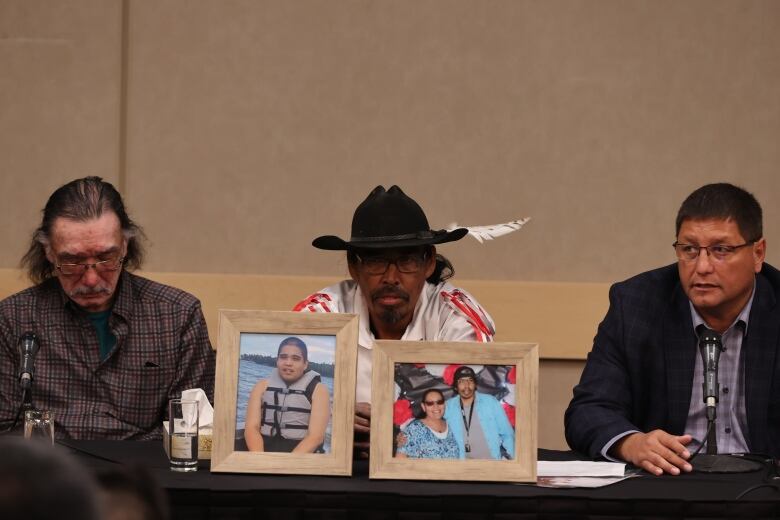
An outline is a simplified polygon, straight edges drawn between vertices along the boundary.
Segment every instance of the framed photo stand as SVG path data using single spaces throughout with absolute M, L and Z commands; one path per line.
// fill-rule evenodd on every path
M 357 353 L 357 316 L 349 314 L 312 313 L 248 310 L 220 310 L 215 396 L 215 407 L 211 472 L 332 475 L 351 476 Z
M 371 455 L 369 478 L 479 481 L 536 482 L 537 446 L 538 345 L 530 343 L 489 343 L 376 341 L 373 351 Z M 420 425 L 420 415 L 446 419 L 446 436 L 453 434 L 460 451 L 452 451 L 452 441 L 441 432 L 439 441 L 433 440 L 432 434 Z M 470 400 L 467 388 L 462 390 L 454 377 L 465 374 L 469 377 L 459 378 L 466 387 L 469 379 L 474 381 L 471 388 L 474 406 L 471 414 L 462 413 L 461 399 Z M 474 418 L 481 421 L 482 436 L 469 438 L 468 431 L 474 432 Z M 449 442 L 449 451 L 439 450 L 437 442 Z M 400 453 L 412 446 L 423 445 L 425 449 Z M 472 430 L 463 426 L 471 422 Z

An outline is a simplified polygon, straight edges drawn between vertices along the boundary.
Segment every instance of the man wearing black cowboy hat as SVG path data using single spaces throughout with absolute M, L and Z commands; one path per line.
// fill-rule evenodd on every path
M 296 311 L 354 313 L 360 316 L 357 388 L 356 433 L 368 434 L 370 421 L 371 349 L 375 339 L 387 339 L 417 341 L 491 341 L 495 332 L 492 319 L 470 295 L 446 282 L 454 273 L 451 263 L 436 252 L 435 245 L 458 240 L 467 234 L 467 229 L 431 230 L 426 217 L 420 206 L 396 185 L 387 190 L 378 185 L 357 208 L 353 216 L 351 239 L 347 241 L 335 236 L 321 236 L 311 242 L 316 248 L 328 250 L 346 250 L 350 279 L 322 290 L 306 298 L 295 307 Z
M 447 400 L 444 416 L 458 444 L 460 458 L 491 459 L 514 458 L 515 433 L 500 402 L 490 394 L 481 393 L 477 391 L 478 382 L 476 373 L 471 367 L 463 365 L 456 369 L 453 379 L 453 387 L 458 394 Z

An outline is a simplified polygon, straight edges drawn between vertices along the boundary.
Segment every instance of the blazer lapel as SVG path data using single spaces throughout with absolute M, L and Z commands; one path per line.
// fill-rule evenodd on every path
M 756 278 L 756 292 L 750 314 L 747 334 L 742 349 L 745 371 L 745 403 L 748 426 L 749 448 L 753 451 L 766 451 L 769 447 L 763 445 L 766 432 L 770 393 L 780 330 L 780 321 L 773 314 L 776 303 L 776 298 L 771 286 L 764 276 L 759 274 Z
M 678 435 L 684 433 L 690 404 L 696 351 L 696 336 L 693 330 L 689 301 L 679 284 L 675 290 L 665 318 L 661 338 L 664 350 L 668 415 L 668 432 Z

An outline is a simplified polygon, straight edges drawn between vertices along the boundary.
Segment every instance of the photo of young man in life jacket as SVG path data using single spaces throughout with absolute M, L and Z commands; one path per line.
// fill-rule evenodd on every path
M 247 406 L 244 436 L 249 451 L 306 453 L 321 452 L 330 415 L 330 397 L 326 385 L 321 382 L 320 374 L 313 370 L 309 370 L 308 351 L 306 344 L 299 337 L 289 337 L 282 340 L 278 348 L 275 368 L 267 379 L 259 380 L 251 391 Z

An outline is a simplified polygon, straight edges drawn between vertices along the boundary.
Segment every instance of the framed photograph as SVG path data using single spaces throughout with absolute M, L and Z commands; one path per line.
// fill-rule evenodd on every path
M 220 310 L 217 360 L 211 472 L 287 474 L 351 475 L 354 409 L 357 357 L 357 316 L 349 314 L 237 310 Z
M 376 341 L 373 351 L 371 455 L 369 469 L 370 478 L 399 479 L 536 482 L 537 439 L 538 345 L 530 343 L 488 343 Z

